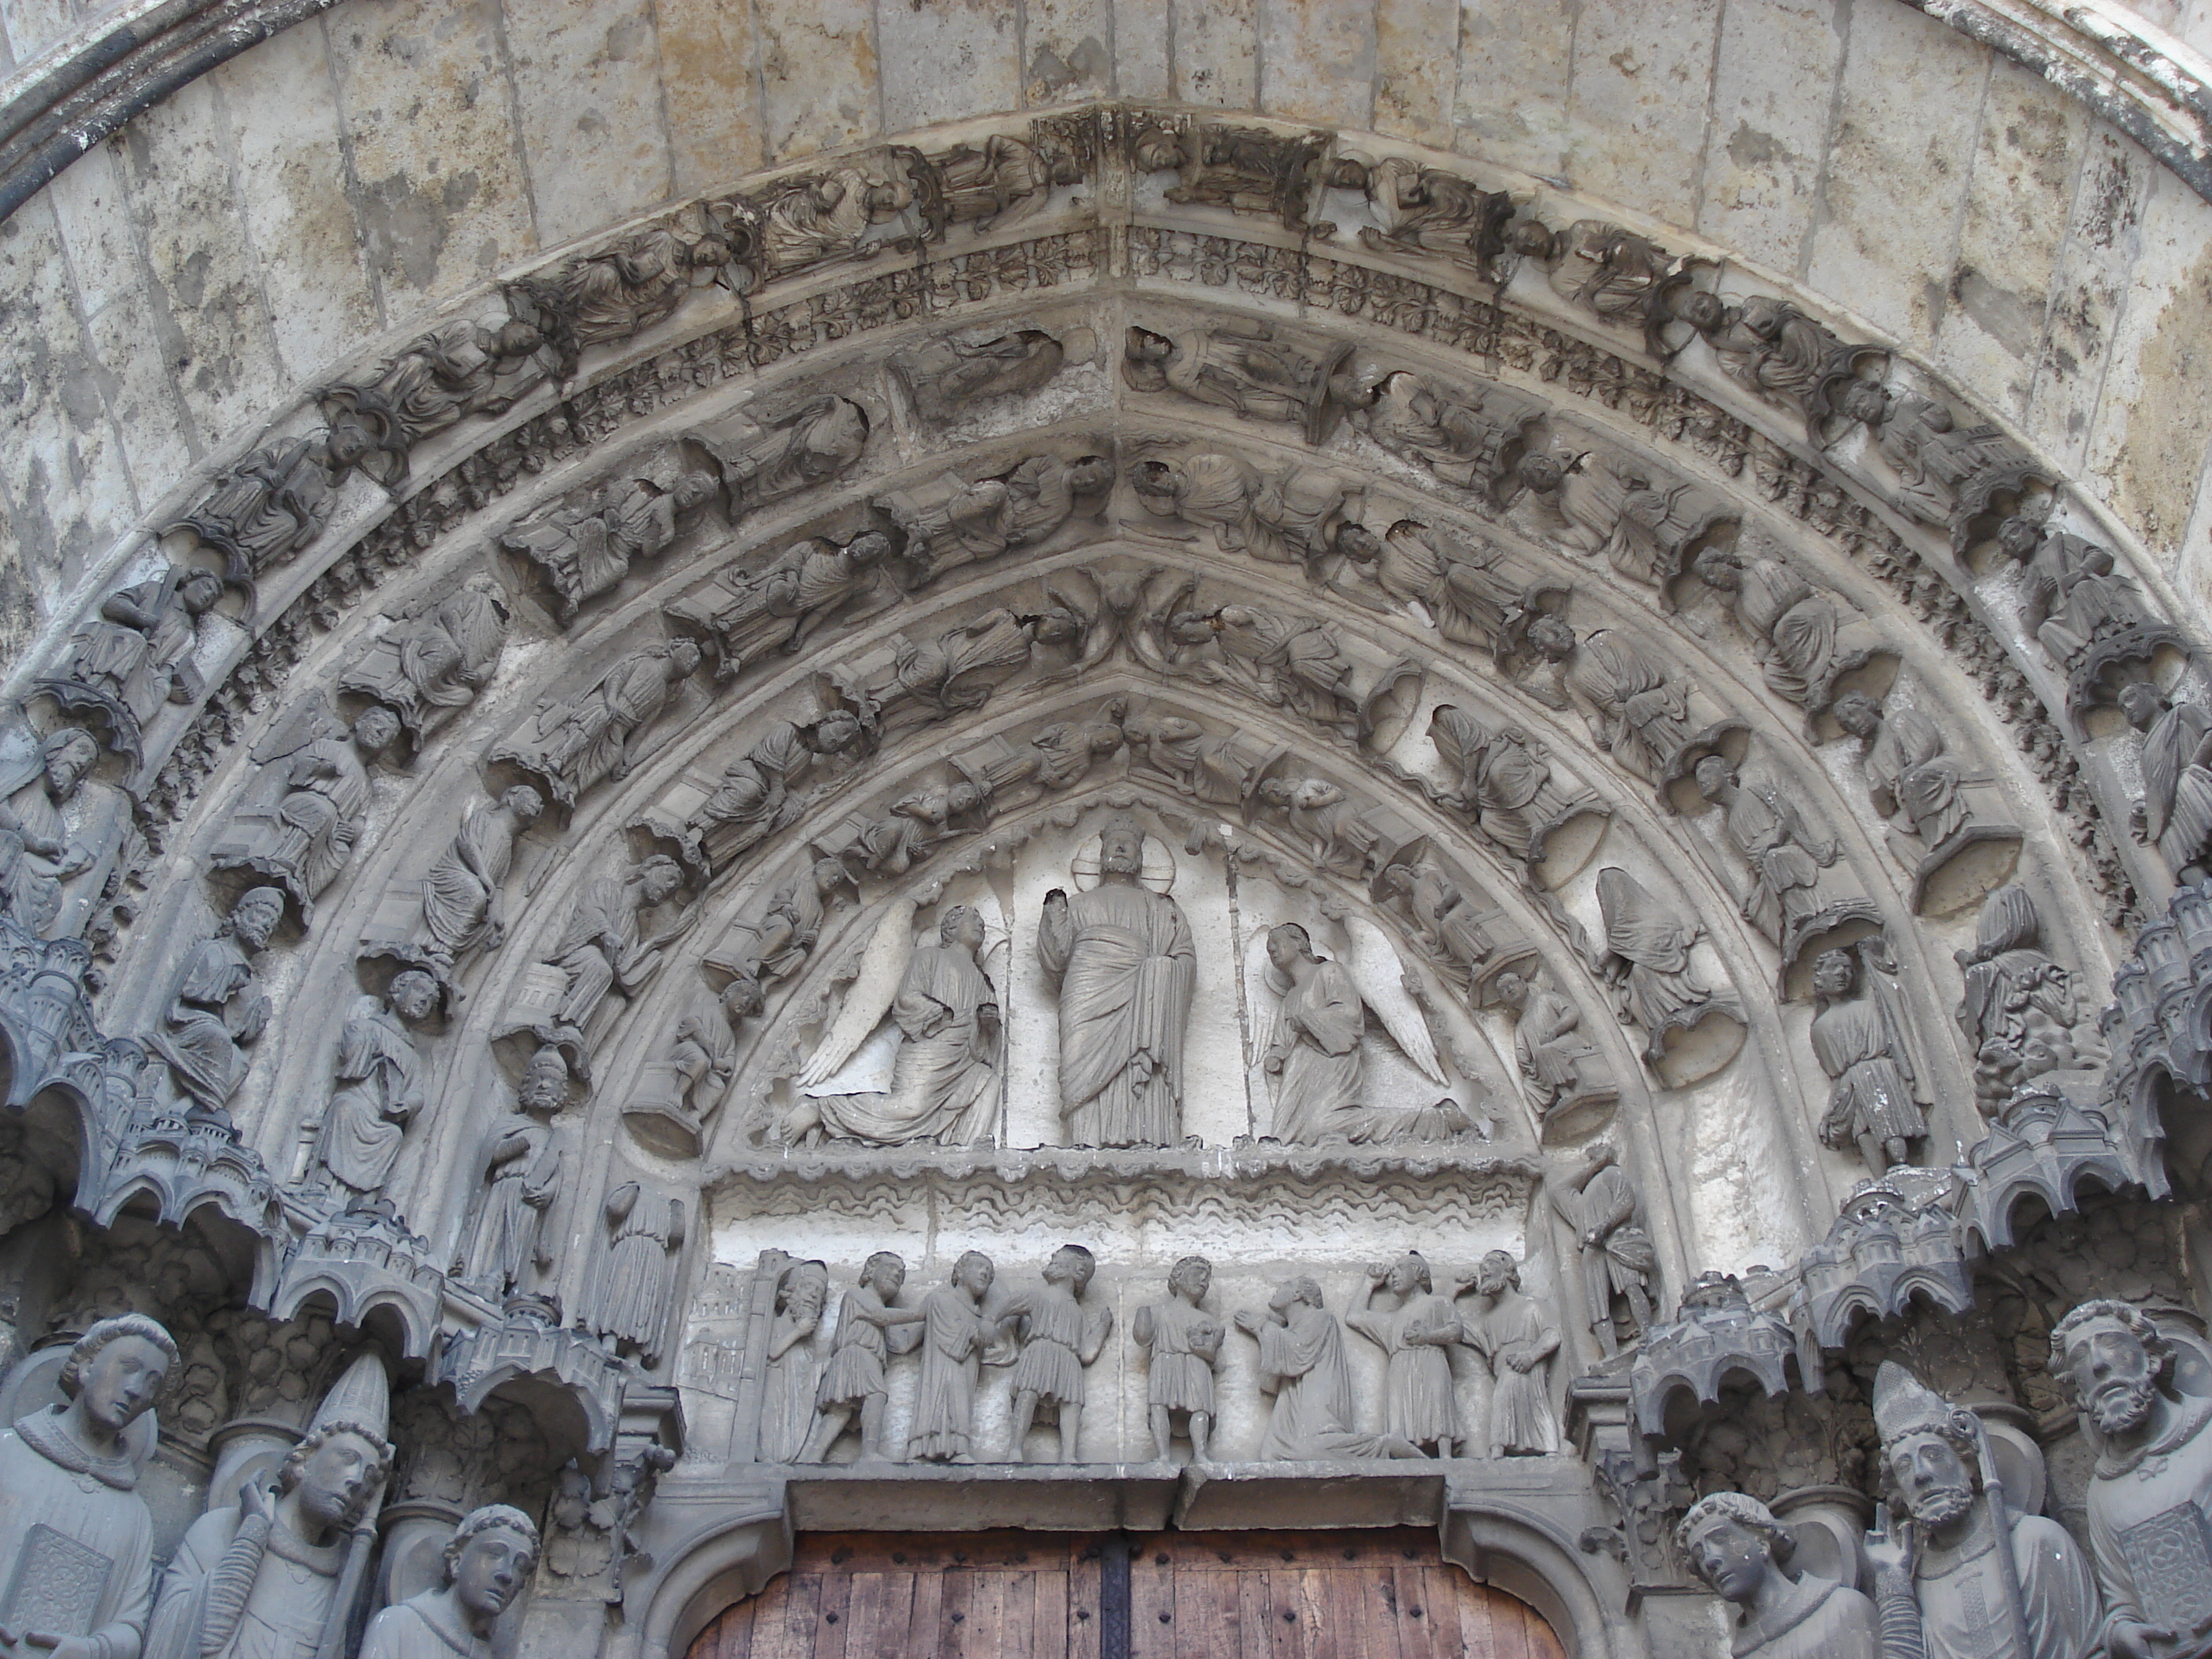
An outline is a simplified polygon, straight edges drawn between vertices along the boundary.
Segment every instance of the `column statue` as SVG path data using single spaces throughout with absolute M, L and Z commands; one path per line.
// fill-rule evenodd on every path
M 1886 1501 L 1867 1544 L 1867 1559 L 1875 1570 L 1885 1659 L 2084 1659 L 2098 1644 L 2100 1598 L 2088 1564 L 2066 1529 L 2048 1517 L 2015 1513 L 2008 1504 L 1978 1418 L 1932 1392 L 1895 1361 L 1882 1363 L 1873 1395 Z
M 1762 1503 L 1741 1493 L 1719 1492 L 1694 1504 L 1676 1529 L 1677 1549 L 1695 1575 L 1737 1610 L 1732 1650 L 1735 1659 L 1878 1659 L 1879 1626 L 1875 1604 L 1858 1590 L 1826 1579 L 1789 1571 L 1797 1540 Z
M 342 1598 L 349 1537 L 392 1467 L 393 1449 L 385 1438 L 389 1415 L 388 1384 L 380 1359 L 370 1353 L 356 1359 L 324 1400 L 301 1442 L 289 1451 L 272 1480 L 251 1480 L 238 1491 L 236 1504 L 210 1510 L 189 1528 L 167 1570 L 147 1643 L 148 1659 L 310 1659 L 340 1639 L 352 1612 Z
M 2212 1400 L 2177 1386 L 2173 1348 L 2146 1313 L 2126 1301 L 2099 1300 L 2082 1304 L 2064 1316 L 2051 1333 L 2050 1370 L 2079 1411 L 2083 1431 L 2098 1455 L 2087 1498 L 2090 1537 L 2107 1612 L 2105 1641 L 2112 1659 L 2197 1659 L 2212 1651 Z
M 137 1490 L 138 1462 L 129 1443 L 131 1426 L 155 1404 L 178 1359 L 178 1349 L 163 1327 L 142 1316 L 127 1315 L 94 1323 L 76 1344 L 58 1380 L 65 1401 L 26 1416 L 0 1434 L 0 1559 L 13 1583 L 0 1609 L 0 1650 L 50 1659 L 138 1659 L 152 1602 L 153 1516 Z
M 383 1610 L 371 1622 L 359 1653 L 363 1659 L 492 1659 L 491 1628 L 528 1580 L 540 1551 L 537 1527 L 520 1510 L 505 1504 L 490 1504 L 474 1510 L 462 1520 L 443 1553 L 441 1584 Z

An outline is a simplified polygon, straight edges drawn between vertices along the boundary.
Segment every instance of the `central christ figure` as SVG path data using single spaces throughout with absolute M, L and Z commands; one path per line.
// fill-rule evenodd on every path
M 1060 985 L 1060 1105 L 1072 1145 L 1104 1147 L 1174 1145 L 1180 1139 L 1184 1032 L 1193 1000 L 1196 961 L 1188 922 L 1173 899 L 1143 884 L 1146 832 L 1135 818 L 1118 815 L 1106 823 L 1098 842 L 1098 885 L 1072 898 L 1058 888 L 1045 896 L 1038 949 L 1046 973 Z

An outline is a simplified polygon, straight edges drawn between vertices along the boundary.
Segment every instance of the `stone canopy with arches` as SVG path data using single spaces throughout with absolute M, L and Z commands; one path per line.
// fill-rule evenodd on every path
M 236 398 L 165 392 L 203 426 L 164 464 L 132 415 L 131 513 L 0 475 L 21 565 L 0 760 L 0 1641 L 115 1658 L 289 1654 L 1201 1651 L 1248 1626 L 1406 1652 L 1539 1650 L 1592 1655 L 2191 1652 L 2212 1619 L 2198 1433 L 2212 1398 L 2201 1291 L 2212 787 L 2197 507 L 2157 470 L 2208 434 L 2188 402 L 2160 437 L 2008 384 L 2004 339 L 1929 325 L 1878 259 L 1797 258 L 1733 207 L 1684 217 L 1603 146 L 1550 166 L 1539 137 L 1278 91 L 1316 48 L 1273 8 L 1246 94 L 1147 82 L 1140 7 L 1118 3 L 1111 75 L 941 104 L 884 46 L 865 131 L 784 103 L 806 49 L 690 40 L 663 0 L 657 70 L 752 52 L 745 94 L 787 130 L 628 191 L 541 133 L 531 243 L 500 240 L 405 303 L 340 301 Z M 2146 22 L 2124 50 L 2087 23 L 1933 18 L 1883 0 L 1851 23 L 1867 62 L 1917 49 L 2072 137 L 2071 303 L 2041 308 L 2040 374 L 2075 374 L 2094 304 L 2153 307 L 2202 215 L 2191 50 Z M 360 54 L 452 67 L 475 48 L 343 0 L 318 20 L 247 5 L 264 38 L 204 82 L 97 21 L 21 88 L 96 127 L 135 85 L 154 126 L 0 206 L 86 270 L 87 190 L 123 168 L 142 217 L 191 142 L 161 120 L 223 119 L 318 52 L 355 169 L 390 138 Z M 328 255 L 272 203 L 245 245 L 270 294 Z M 2057 188 L 1976 151 L 1968 239 Z M 2110 385 L 2165 397 L 2131 320 L 2106 329 Z M 1398 11 L 1346 7 L 1403 100 Z M 1891 163 L 1837 143 L 1832 215 Z M 1990 277 L 1958 250 L 1948 303 L 1987 324 Z M 1176 76 L 1222 46 L 1174 0 Z M 1929 259 L 1919 211 L 1898 204 L 1897 260 Z M 1460 27 L 1462 82 L 1495 70 Z

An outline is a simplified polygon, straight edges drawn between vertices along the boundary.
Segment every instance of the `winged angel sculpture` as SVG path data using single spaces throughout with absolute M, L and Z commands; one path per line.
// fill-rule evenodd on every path
M 1407 969 L 1386 935 L 1374 923 L 1354 916 L 1344 923 L 1352 947 L 1342 957 L 1320 957 L 1304 926 L 1287 922 L 1254 933 L 1247 945 L 1246 983 L 1265 986 L 1273 997 L 1273 1009 L 1261 1006 L 1253 1050 L 1272 1085 L 1274 1101 L 1273 1139 L 1305 1145 L 1339 1138 L 1357 1143 L 1444 1139 L 1476 1133 L 1474 1121 L 1449 1093 L 1450 1079 L 1422 1011 L 1408 988 Z M 1364 1042 L 1370 1013 L 1395 1043 L 1404 1060 L 1440 1096 L 1432 1105 L 1410 1107 L 1374 1104 L 1379 1080 L 1370 1075 Z
M 790 1145 L 817 1133 L 881 1146 L 927 1142 L 972 1144 L 991 1137 L 999 1110 L 1003 1034 L 1000 994 L 985 964 L 1005 951 L 1010 940 L 1003 921 L 969 904 L 952 905 L 941 912 L 933 941 L 915 941 L 912 898 L 896 898 L 877 917 L 850 990 L 797 1079 L 800 1098 L 782 1119 L 782 1138 Z

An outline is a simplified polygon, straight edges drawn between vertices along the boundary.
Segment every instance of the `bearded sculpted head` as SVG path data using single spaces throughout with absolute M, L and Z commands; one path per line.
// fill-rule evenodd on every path
M 528 1062 L 518 1090 L 519 1103 L 525 1110 L 542 1114 L 554 1113 L 566 1104 L 568 1093 L 568 1074 L 567 1063 L 559 1048 L 548 1044 L 537 1048 Z
M 1965 1520 L 1983 1486 L 1978 1426 L 1972 1413 L 1932 1392 L 1895 1361 L 1884 1361 L 1876 1376 L 1874 1406 L 1881 1445 L 1881 1483 L 1886 1499 L 1903 1507 L 1922 1528 L 1940 1533 Z
M 2124 1435 L 2141 1427 L 2149 1419 L 2162 1386 L 2171 1379 L 2174 1364 L 2173 1349 L 2149 1316 L 2132 1304 L 2104 1298 L 2082 1304 L 2066 1315 L 2051 1332 L 2050 1372 L 2100 1436 Z
M 1146 832 L 1140 822 L 1130 815 L 1120 814 L 1109 819 L 1100 832 L 1100 871 L 1103 877 L 1120 877 L 1133 879 L 1141 875 Z

